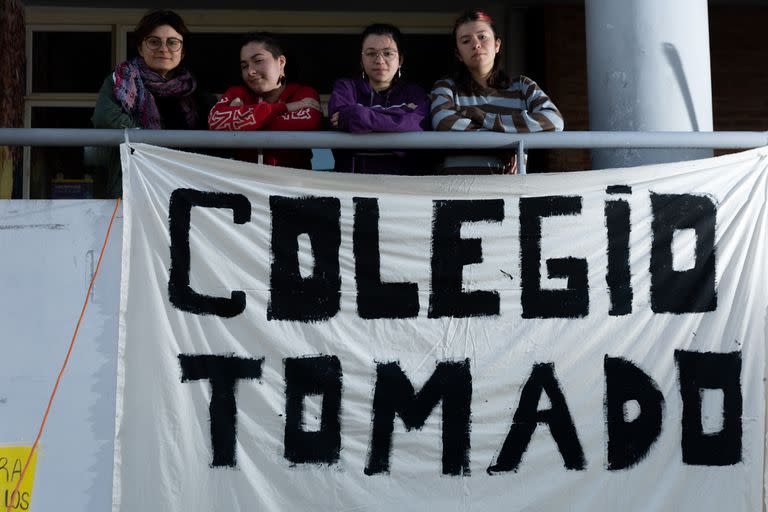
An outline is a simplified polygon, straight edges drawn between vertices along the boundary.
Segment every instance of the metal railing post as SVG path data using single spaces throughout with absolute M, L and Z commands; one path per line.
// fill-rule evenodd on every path
M 519 140 L 517 144 L 517 174 L 522 175 L 526 175 L 526 162 L 524 142 L 523 140 Z

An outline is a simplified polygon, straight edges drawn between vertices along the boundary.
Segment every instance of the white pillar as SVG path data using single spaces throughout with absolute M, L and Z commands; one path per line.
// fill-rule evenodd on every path
M 712 104 L 707 0 L 585 0 L 590 128 L 594 131 L 712 131 Z M 711 150 L 665 150 L 653 149 L 631 150 L 593 150 L 593 168 L 619 167 L 702 158 L 713 155 Z

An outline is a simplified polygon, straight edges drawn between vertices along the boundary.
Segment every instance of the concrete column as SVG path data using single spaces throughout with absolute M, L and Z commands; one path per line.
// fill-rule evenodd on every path
M 585 0 L 590 128 L 594 131 L 711 131 L 713 126 L 707 0 Z M 627 150 L 593 150 L 593 169 L 620 167 L 703 158 L 713 155 L 711 150 L 681 150 L 631 149 Z

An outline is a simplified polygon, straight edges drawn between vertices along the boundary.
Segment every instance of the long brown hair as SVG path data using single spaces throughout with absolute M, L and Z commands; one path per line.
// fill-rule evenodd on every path
M 478 21 L 483 22 L 489 25 L 493 33 L 494 39 L 499 39 L 498 30 L 491 16 L 479 9 L 472 9 L 465 12 L 455 20 L 452 33 L 455 46 L 458 28 L 463 24 Z M 479 91 L 480 87 L 473 79 L 469 70 L 466 65 L 457 59 L 453 78 L 459 88 L 468 91 Z M 495 88 L 505 88 L 509 86 L 510 82 L 510 78 L 501 68 L 500 60 L 497 54 L 494 58 L 493 66 L 487 78 L 488 86 Z M 456 45 L 453 51 L 458 52 L 458 48 Z

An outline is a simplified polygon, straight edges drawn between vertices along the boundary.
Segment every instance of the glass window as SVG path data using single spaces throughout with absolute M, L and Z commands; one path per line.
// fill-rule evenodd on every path
M 46 147 L 36 146 L 31 148 L 30 173 L 30 199 L 103 198 L 103 169 L 107 163 L 109 148 L 81 147 Z M 41 107 L 31 108 L 31 127 L 51 128 L 91 128 L 90 118 L 94 109 L 90 107 Z
M 32 93 L 94 93 L 98 91 L 104 79 L 112 70 L 112 32 L 83 32 L 35 31 L 32 35 Z

